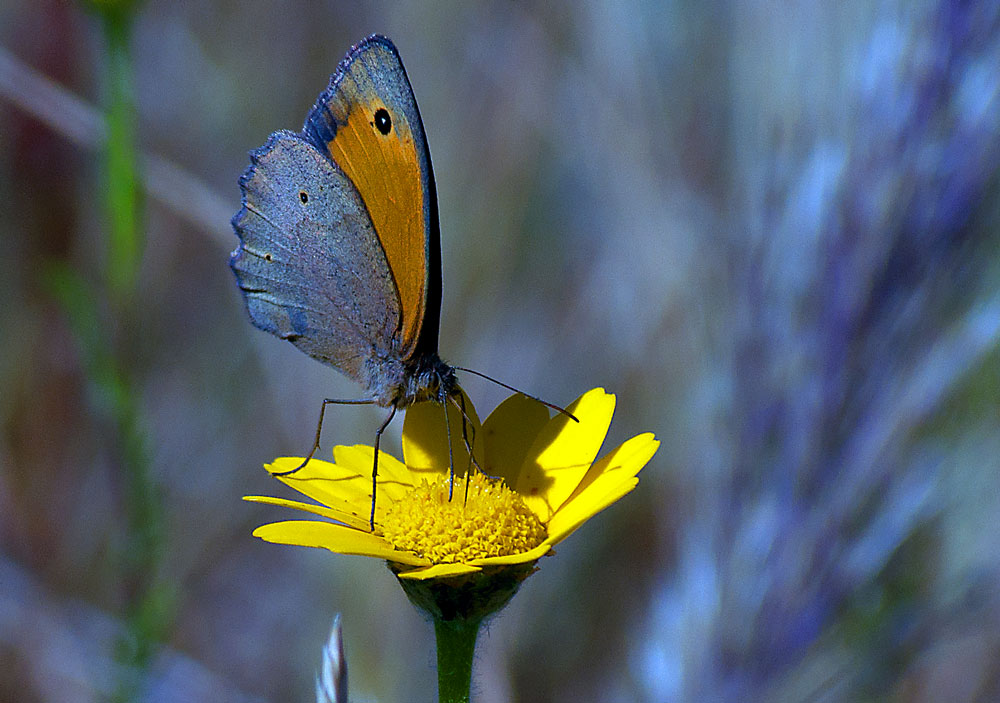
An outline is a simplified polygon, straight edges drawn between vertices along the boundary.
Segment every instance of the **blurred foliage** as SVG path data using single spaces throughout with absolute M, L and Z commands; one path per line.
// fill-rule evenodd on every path
M 111 428 L 110 444 L 116 448 L 118 473 L 114 480 L 120 492 L 125 521 L 111 567 L 119 584 L 122 611 L 126 628 L 113 649 L 116 671 L 111 700 L 132 701 L 142 697 L 152 658 L 171 625 L 173 584 L 160 581 L 159 573 L 165 548 L 162 504 L 159 489 L 151 479 L 149 441 L 142 419 L 129 359 L 120 355 L 132 345 L 130 318 L 137 314 L 135 297 L 143 246 L 140 225 L 142 211 L 135 131 L 135 112 L 130 45 L 132 20 L 138 3 L 92 3 L 103 33 L 104 49 L 101 64 L 105 91 L 104 104 L 105 131 L 103 145 L 104 174 L 99 187 L 105 200 L 103 233 L 107 243 L 102 282 L 94 287 L 65 261 L 54 261 L 44 271 L 47 288 L 63 312 L 82 361 L 82 370 L 92 389 L 90 406 Z
M 264 2 L 144 2 L 119 45 L 134 75 L 134 123 L 106 111 L 108 53 L 101 21 L 71 2 L 13 0 L 0 6 L 0 233 L 9 265 L 0 284 L 0 573 L 0 700 L 101 700 L 116 689 L 115 645 L 125 636 L 133 591 L 116 555 L 136 552 L 149 563 L 147 623 L 171 623 L 139 685 L 143 698 L 171 700 L 308 700 L 330 616 L 341 611 L 353 700 L 431 700 L 433 637 L 385 570 L 364 560 L 276 548 L 250 539 L 252 527 L 285 514 L 238 500 L 269 488 L 261 462 L 307 450 L 319 399 L 356 393 L 349 381 L 250 326 L 227 264 L 246 153 L 278 128 L 297 129 L 347 47 L 375 30 L 390 35 L 402 54 L 425 121 L 439 191 L 444 259 L 441 355 L 560 403 L 599 383 L 619 395 L 611 442 L 651 429 L 665 442 L 634 493 L 566 542 L 483 636 L 473 675 L 477 700 L 988 701 L 1000 699 L 1000 588 L 1000 415 L 997 403 L 1000 298 L 997 165 L 1000 158 L 1000 19 L 994 2 L 692 3 L 315 3 L 288 8 Z M 145 456 L 149 481 L 162 501 L 161 547 L 144 543 L 120 468 L 132 451 Z M 347 407 L 329 414 L 323 444 L 370 442 L 379 413 Z M 503 394 L 471 378 L 462 382 L 484 414 Z M 102 204 L 102 184 L 109 175 L 133 191 Z M 105 224 L 109 209 L 134 236 L 114 243 Z M 119 129 L 126 135 L 102 157 L 101 138 Z M 149 207 L 129 209 L 143 192 Z

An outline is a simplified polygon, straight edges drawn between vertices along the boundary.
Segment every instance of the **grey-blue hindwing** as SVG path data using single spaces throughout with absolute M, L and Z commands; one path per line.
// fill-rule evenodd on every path
M 400 324 L 400 303 L 386 260 L 363 201 L 353 184 L 332 161 L 301 135 L 284 131 L 273 133 L 266 144 L 251 155 L 251 165 L 240 179 L 244 205 L 233 219 L 233 226 L 241 241 L 230 262 L 242 290 L 251 319 L 257 327 L 288 340 L 313 357 L 362 382 L 362 369 L 367 357 L 389 353 L 387 346 Z

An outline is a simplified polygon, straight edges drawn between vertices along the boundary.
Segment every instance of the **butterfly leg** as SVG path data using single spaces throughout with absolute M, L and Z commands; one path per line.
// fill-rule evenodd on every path
M 465 409 L 464 396 L 461 394 L 452 394 L 449 399 L 461 413 L 463 422 L 462 427 L 462 434 L 465 447 L 469 455 L 469 462 L 466 467 L 466 476 L 473 465 L 481 474 L 488 475 L 480 465 L 475 457 L 473 450 L 475 439 L 475 425 Z
M 451 501 L 453 497 L 454 480 L 455 476 L 454 460 L 450 422 L 449 416 L 446 403 L 441 403 L 444 413 L 449 460 L 449 495 L 448 500 Z
M 324 399 L 322 402 L 314 442 L 312 448 L 301 464 L 295 468 L 284 472 L 276 472 L 271 475 L 276 476 L 285 476 L 293 474 L 305 467 L 319 448 L 324 417 L 326 407 L 330 404 L 373 404 L 374 400 L 364 399 Z
M 475 440 L 475 426 L 472 422 L 466 410 L 464 401 L 465 395 L 460 393 L 456 404 L 462 416 L 462 434 L 465 447 L 468 453 L 469 459 L 465 469 L 465 500 L 468 501 L 468 495 L 470 475 L 471 468 L 474 466 L 479 473 L 485 474 L 484 470 L 480 466 L 474 455 L 473 447 Z
M 372 477 L 372 496 L 370 520 L 370 528 L 373 533 L 375 528 L 376 487 L 378 463 L 380 439 L 383 433 L 393 419 L 397 409 L 393 405 L 389 414 L 377 430 L 375 435 L 373 464 Z
M 468 454 L 469 460 L 465 468 L 465 499 L 468 500 L 469 474 L 473 465 L 482 475 L 487 475 L 475 457 L 473 449 L 475 440 L 475 425 L 465 408 L 464 397 L 461 393 L 449 395 L 444 402 L 446 429 L 448 433 L 449 455 L 451 474 L 451 482 L 449 488 L 449 501 L 453 495 L 454 467 L 451 443 L 450 423 L 447 411 L 447 401 L 452 402 L 462 415 L 462 436 L 465 448 Z

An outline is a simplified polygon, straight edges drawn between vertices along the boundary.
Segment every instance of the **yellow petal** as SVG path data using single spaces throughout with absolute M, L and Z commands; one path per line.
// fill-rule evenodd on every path
M 540 558 L 550 551 L 553 544 L 547 541 L 531 550 L 517 554 L 479 559 L 471 560 L 469 563 L 473 565 L 483 567 L 526 563 L 534 561 Z
M 609 506 L 631 491 L 638 483 L 638 479 L 633 477 L 611 487 L 597 499 L 593 501 L 583 502 L 574 501 L 568 504 L 553 517 L 549 524 L 549 534 L 545 544 L 555 545 L 562 541 L 597 513 Z
M 550 418 L 550 413 L 544 405 L 519 393 L 509 397 L 496 407 L 483 424 L 483 433 L 486 460 L 485 473 L 490 477 L 503 478 L 508 486 L 514 486 L 531 445 Z
M 372 447 L 358 445 L 354 446 L 338 446 L 334 448 L 335 463 L 312 459 L 305 467 L 286 476 L 275 476 L 282 482 L 318 502 L 353 515 L 362 516 L 367 520 L 371 513 L 371 474 L 374 451 Z M 408 475 L 402 464 L 389 454 L 379 452 L 379 497 L 376 508 L 376 521 L 388 504 L 405 494 L 411 487 L 394 477 Z M 297 468 L 301 463 L 301 458 L 281 457 L 266 467 L 272 474 Z
M 453 460 L 455 476 L 464 476 L 466 467 L 470 465 L 470 456 L 466 445 L 466 441 L 475 448 L 473 453 L 479 466 L 483 465 L 483 443 L 476 441 L 482 430 L 471 400 L 461 391 L 462 400 L 456 397 L 450 398 L 445 405 L 432 401 L 417 403 L 406 410 L 402 439 L 404 460 L 407 467 L 415 476 L 413 480 L 414 485 L 424 479 L 432 482 L 442 475 L 447 475 Z M 449 458 L 448 441 L 449 431 L 451 436 L 452 458 Z M 465 418 L 457 405 L 464 402 Z M 446 425 L 443 407 L 447 409 L 448 423 Z
M 264 496 L 243 496 L 244 501 L 274 505 L 296 509 L 338 521 L 357 529 L 365 530 L 369 529 L 369 520 L 370 512 L 363 516 L 340 509 L 284 499 Z
M 547 521 L 573 492 L 589 469 L 603 442 L 611 422 L 615 406 L 615 396 L 598 387 L 586 393 L 567 409 L 578 418 L 579 423 L 559 413 L 550 419 L 534 441 L 523 466 L 515 488 L 541 520 Z
M 346 467 L 324 461 L 313 459 L 304 468 L 286 476 L 275 476 L 278 480 L 321 504 L 346 510 L 351 513 L 363 514 L 366 504 L 370 512 L 371 493 L 370 470 L 368 476 L 359 475 L 350 467 Z M 301 464 L 301 458 L 293 457 L 281 457 L 265 467 L 271 474 L 292 470 Z
M 624 442 L 609 452 L 594 463 L 564 505 L 574 500 L 585 491 L 592 490 L 598 493 L 602 490 L 601 486 L 613 485 L 626 477 L 635 476 L 649 461 L 658 449 L 660 443 L 652 433 L 643 433 Z M 600 485 L 590 488 L 596 481 Z
M 336 464 L 357 473 L 360 477 L 370 477 L 373 461 L 374 448 L 368 445 L 359 444 L 350 446 L 344 445 L 336 445 L 333 449 L 333 456 Z M 405 466 L 395 457 L 380 450 L 379 465 L 379 474 L 398 478 L 406 474 Z
M 378 489 L 380 496 L 384 495 L 391 500 L 396 500 L 412 488 L 412 477 L 403 464 L 392 455 L 380 451 L 378 467 Z M 371 487 L 371 477 L 374 461 L 374 448 L 366 445 L 355 445 L 351 446 L 337 445 L 332 452 L 337 465 L 357 472 L 364 486 L 363 494 L 370 503 Z
M 555 545 L 591 517 L 632 490 L 639 480 L 635 476 L 648 462 L 656 452 L 660 444 L 651 433 L 644 433 L 625 442 L 597 461 L 574 493 L 553 516 L 547 525 L 549 535 L 547 541 Z
M 443 578 L 476 572 L 482 569 L 468 564 L 458 563 L 450 563 L 448 564 L 437 564 L 408 571 L 404 571 L 397 574 L 398 578 L 405 578 L 417 580 L 424 580 L 438 578 Z
M 395 550 L 383 539 L 373 534 L 338 524 L 318 521 L 286 521 L 267 524 L 257 528 L 252 534 L 268 542 L 328 549 L 336 553 L 367 556 L 385 559 L 400 563 L 414 565 L 427 565 L 430 561 L 410 553 Z

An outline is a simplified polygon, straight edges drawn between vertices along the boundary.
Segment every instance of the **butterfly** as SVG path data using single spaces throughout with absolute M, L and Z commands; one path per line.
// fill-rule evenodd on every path
M 391 409 L 376 433 L 372 486 L 371 526 L 373 530 L 379 438 L 397 411 L 420 401 L 463 403 L 455 375 L 456 369 L 484 376 L 478 372 L 447 364 L 437 355 L 442 286 L 440 236 L 435 183 L 427 142 L 414 94 L 396 47 L 385 36 L 373 35 L 352 46 L 309 113 L 300 132 L 277 131 L 251 155 L 251 164 L 239 179 L 243 204 L 231 221 L 240 243 L 229 259 L 253 324 L 361 383 L 368 395 L 356 400 L 324 399 L 314 445 L 303 467 L 318 449 L 324 411 L 330 403 L 374 404 Z

